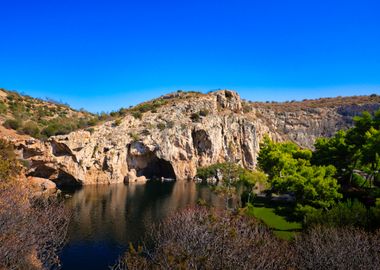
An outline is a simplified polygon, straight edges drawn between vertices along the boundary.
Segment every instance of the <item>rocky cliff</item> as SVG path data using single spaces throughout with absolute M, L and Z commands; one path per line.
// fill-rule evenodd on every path
M 99 125 L 90 130 L 79 130 L 66 135 L 54 136 L 45 141 L 35 139 L 19 140 L 15 142 L 20 156 L 29 162 L 28 176 L 47 178 L 59 184 L 80 184 L 115 183 L 122 182 L 130 176 L 132 172 L 147 178 L 164 177 L 183 179 L 192 179 L 195 175 L 198 167 L 226 161 L 236 162 L 249 169 L 255 168 L 260 142 L 266 133 L 276 141 L 291 140 L 304 147 L 311 147 L 317 137 L 330 136 L 338 130 L 352 125 L 352 116 L 363 110 L 374 111 L 380 107 L 379 98 L 367 99 L 363 102 L 337 103 L 332 105 L 322 101 L 308 105 L 304 103 L 296 102 L 281 105 L 277 104 L 255 103 L 242 101 L 236 92 L 225 90 L 204 94 L 173 93 L 158 99 L 160 105 L 151 110 L 145 110 L 140 114 L 128 113 L 122 118 Z

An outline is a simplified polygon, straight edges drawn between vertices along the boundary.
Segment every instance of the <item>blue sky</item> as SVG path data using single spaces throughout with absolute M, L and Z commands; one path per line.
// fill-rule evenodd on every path
M 49 97 L 67 102 L 75 108 L 83 107 L 94 112 L 115 110 L 179 89 L 205 91 L 222 88 L 236 89 L 244 98 L 254 100 L 287 100 L 329 96 L 380 93 L 380 1 L 360 0 L 356 1 L 272 0 L 191 0 L 163 1 L 129 0 L 124 1 L 68 0 L 25 1 L 13 0 L 0 0 L 1 21 L 0 26 L 0 87 L 17 90 L 38 97 Z

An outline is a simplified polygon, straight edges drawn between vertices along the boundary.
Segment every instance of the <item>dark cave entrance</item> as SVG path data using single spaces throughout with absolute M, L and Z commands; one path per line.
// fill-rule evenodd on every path
M 148 179 L 158 179 L 165 178 L 176 179 L 176 177 L 172 164 L 168 161 L 164 159 L 157 157 L 156 153 L 150 149 L 140 142 L 133 142 L 127 146 L 128 148 L 127 163 L 130 170 L 135 168 L 137 177 L 144 176 Z
M 154 179 L 169 178 L 174 179 L 176 178 L 174 170 L 170 162 L 156 157 L 153 157 L 148 163 L 146 167 L 137 170 L 137 175 L 140 176 L 144 176 L 149 179 Z

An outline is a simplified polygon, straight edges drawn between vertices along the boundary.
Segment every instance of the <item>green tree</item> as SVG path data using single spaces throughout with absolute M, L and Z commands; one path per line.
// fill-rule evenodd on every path
M 329 208 L 335 204 L 337 200 L 342 199 L 342 194 L 339 193 L 339 186 L 335 178 L 334 179 L 335 170 L 334 166 L 311 166 L 301 165 L 296 167 L 294 171 L 287 171 L 285 175 L 277 176 L 272 179 L 272 185 L 274 189 L 280 192 L 294 194 L 297 203 L 304 205 L 309 205 L 315 207 Z
M 380 137 L 379 133 L 380 123 L 380 110 L 373 115 L 367 112 L 363 112 L 362 115 L 354 118 L 354 127 L 349 129 L 346 131 L 339 131 L 331 138 L 322 138 L 317 140 L 315 144 L 315 151 L 313 154 L 312 163 L 316 165 L 334 165 L 337 169 L 337 176 L 340 181 L 347 183 L 351 183 L 356 169 L 367 173 L 367 179 L 373 179 L 378 176 L 378 172 L 380 168 L 379 160 L 380 150 Z
M 367 180 L 375 179 L 378 176 L 380 168 L 380 131 L 372 127 L 365 133 L 365 143 L 363 144 L 362 151 L 361 162 L 364 166 L 364 170 L 367 169 L 368 176 Z
M 334 176 L 336 171 L 335 167 L 331 165 L 327 166 L 312 166 L 310 162 L 312 158 L 312 152 L 306 149 L 302 149 L 292 142 L 275 143 L 266 137 L 260 147 L 260 152 L 258 158 L 258 164 L 261 169 L 269 175 L 269 181 L 274 191 L 282 193 L 293 193 L 297 202 L 301 205 L 309 205 L 313 207 L 320 207 L 327 208 L 332 206 L 342 196 L 339 192 L 339 186 Z

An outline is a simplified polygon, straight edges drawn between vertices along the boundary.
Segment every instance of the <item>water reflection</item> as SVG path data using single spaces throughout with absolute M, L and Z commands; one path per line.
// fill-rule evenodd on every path
M 73 194 L 65 203 L 73 210 L 73 218 L 69 230 L 69 242 L 62 254 L 63 269 L 107 269 L 108 265 L 112 264 L 131 242 L 135 243 L 141 240 L 148 226 L 164 218 L 173 212 L 191 205 L 195 205 L 200 198 L 217 207 L 223 207 L 223 199 L 211 192 L 207 186 L 197 185 L 193 182 L 180 181 L 176 182 L 149 182 L 145 184 L 130 184 L 87 186 L 73 192 L 67 191 Z

